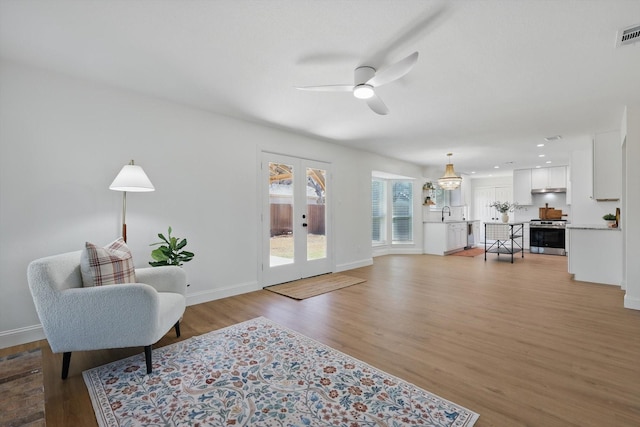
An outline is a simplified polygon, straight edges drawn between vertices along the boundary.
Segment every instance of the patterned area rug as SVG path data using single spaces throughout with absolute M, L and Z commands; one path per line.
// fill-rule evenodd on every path
M 0 426 L 27 426 L 32 427 L 45 425 L 45 402 L 42 369 L 42 358 L 40 349 L 36 349 L 6 356 L 0 358 Z
M 83 376 L 89 391 L 99 426 L 231 426 L 369 426 L 373 427 L 418 425 L 423 426 L 471 427 L 478 418 L 477 414 L 361 362 L 307 337 L 261 317 L 155 350 L 153 354 L 153 374 L 146 375 L 144 355 L 138 355 L 83 372 Z
M 472 248 L 450 254 L 450 255 L 455 256 L 473 257 L 484 254 L 485 251 L 484 248 Z
M 333 273 L 308 278 L 282 284 L 266 287 L 263 289 L 295 299 L 300 300 L 330 292 L 364 282 L 367 280 L 343 274 Z

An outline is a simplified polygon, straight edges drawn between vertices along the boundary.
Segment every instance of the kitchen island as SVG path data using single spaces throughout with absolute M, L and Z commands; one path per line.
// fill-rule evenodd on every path
M 620 228 L 610 228 L 603 224 L 570 224 L 566 227 L 568 231 L 568 272 L 574 275 L 575 280 L 621 286 L 622 282 L 622 234 Z
M 521 253 L 521 258 L 524 258 L 524 222 L 518 222 L 500 223 L 494 222 L 484 222 L 485 232 L 485 249 L 484 260 L 487 261 L 487 253 L 494 253 L 498 255 L 502 254 L 509 255 L 512 265 L 514 261 L 514 254 Z

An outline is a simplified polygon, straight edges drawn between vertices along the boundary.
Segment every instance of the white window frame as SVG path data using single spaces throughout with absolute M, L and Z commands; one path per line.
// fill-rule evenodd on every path
M 415 246 L 416 237 L 415 218 L 416 213 L 415 206 L 416 189 L 415 188 L 415 178 L 396 176 L 387 178 L 374 172 L 372 175 L 372 185 L 371 192 L 372 204 L 371 211 L 372 215 L 370 232 L 371 234 L 372 248 L 377 249 L 407 246 Z M 411 229 L 411 240 L 394 240 L 393 231 L 393 190 L 394 184 L 399 182 L 409 183 L 411 188 L 411 199 L 409 203 L 410 215 L 409 222 Z M 384 188 L 384 194 L 385 200 L 384 207 L 385 211 L 382 217 L 384 225 L 382 227 L 384 235 L 384 239 L 378 240 L 373 240 L 373 181 L 383 182 Z
M 388 234 L 387 219 L 388 208 L 387 204 L 388 198 L 387 191 L 388 193 L 388 181 L 380 178 L 372 177 L 372 205 L 371 209 L 372 219 L 371 234 L 372 246 L 383 246 L 387 245 L 387 238 Z M 374 209 L 373 205 L 374 201 L 373 192 L 373 183 L 379 183 L 382 187 L 381 196 L 382 200 L 380 208 L 381 211 L 378 217 L 380 220 L 379 233 L 380 235 L 378 240 L 374 240 Z

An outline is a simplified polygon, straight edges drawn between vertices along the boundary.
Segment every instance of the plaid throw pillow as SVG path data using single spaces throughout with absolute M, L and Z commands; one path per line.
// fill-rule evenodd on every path
M 136 283 L 135 271 L 131 252 L 122 238 L 118 238 L 117 240 L 102 248 L 86 241 L 86 247 L 81 256 L 81 270 L 84 287 L 108 285 L 108 284 L 131 283 Z

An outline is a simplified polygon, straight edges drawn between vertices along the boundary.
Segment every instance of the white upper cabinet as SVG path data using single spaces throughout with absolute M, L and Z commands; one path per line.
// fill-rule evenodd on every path
M 615 200 L 620 200 L 622 192 L 622 150 L 620 136 L 620 132 L 616 130 L 611 132 L 596 134 L 593 143 L 593 198 L 600 201 Z
M 546 168 L 548 173 L 548 188 L 567 188 L 567 171 L 566 166 L 560 166 L 558 167 L 552 167 Z
M 567 188 L 567 172 L 566 166 L 558 166 L 556 167 L 543 168 L 531 169 L 531 189 L 535 190 L 555 188 Z
M 513 175 L 513 185 L 514 201 L 521 205 L 532 205 L 532 196 L 531 192 L 532 186 L 532 169 L 520 169 L 518 170 L 514 170 Z

